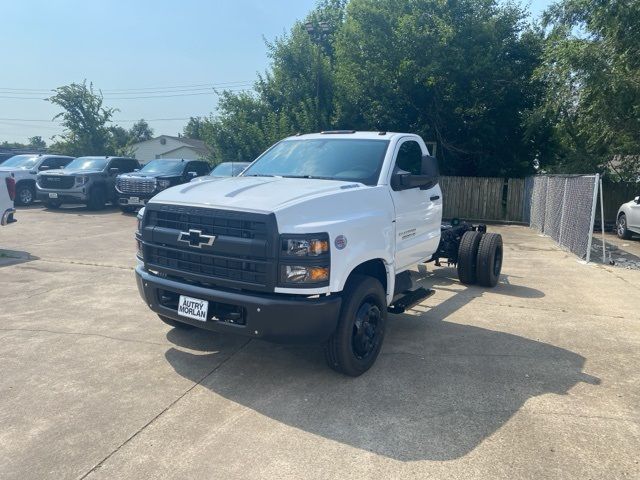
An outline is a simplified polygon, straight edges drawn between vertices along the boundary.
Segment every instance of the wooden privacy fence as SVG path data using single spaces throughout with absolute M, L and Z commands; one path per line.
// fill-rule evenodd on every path
M 531 180 L 519 178 L 471 177 L 441 176 L 440 185 L 443 192 L 443 204 L 444 208 L 443 217 L 447 219 L 456 218 L 479 221 L 497 221 L 529 224 L 529 211 L 531 191 Z M 604 208 L 605 223 L 610 224 L 615 223 L 617 212 L 621 204 L 627 202 L 640 194 L 640 183 L 614 183 L 604 182 L 603 186 Z M 598 204 L 596 217 L 600 218 L 600 208 Z
M 443 216 L 448 219 L 455 218 L 470 220 L 524 222 L 525 179 L 510 179 L 490 177 L 467 177 L 441 176 L 440 185 L 443 192 L 443 203 L 444 209 Z

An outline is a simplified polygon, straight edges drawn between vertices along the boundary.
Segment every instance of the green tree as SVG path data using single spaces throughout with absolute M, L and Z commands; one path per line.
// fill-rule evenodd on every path
M 461 0 L 457 1 L 423 0 L 400 2 L 393 0 L 353 0 L 348 5 L 345 23 L 336 40 L 337 125 L 348 128 L 415 132 L 438 144 L 438 155 L 443 173 L 463 175 L 518 176 L 532 172 L 537 150 L 525 137 L 525 120 L 527 112 L 534 107 L 541 92 L 529 79 L 539 62 L 542 46 L 542 34 L 532 29 L 526 21 L 526 12 L 514 4 L 503 4 L 493 0 Z
M 604 171 L 612 160 L 616 162 L 615 170 L 631 178 L 638 177 L 637 156 L 640 152 L 640 27 L 640 3 L 636 0 L 562 0 L 545 12 L 544 25 L 548 31 L 542 65 L 536 72 L 537 77 L 545 86 L 546 96 L 531 119 L 531 125 L 546 128 L 552 133 L 550 142 L 553 147 L 541 163 L 546 170 L 568 172 L 582 172 Z
M 29 147 L 40 150 L 44 150 L 47 146 L 45 141 L 43 140 L 41 136 L 33 136 L 28 139 L 29 141 Z
M 130 128 L 128 133 L 129 137 L 129 143 L 135 143 L 148 140 L 152 138 L 154 133 L 153 129 L 149 127 L 148 123 L 143 119 L 141 119 L 137 122 Z
M 198 117 L 190 117 L 188 122 L 183 129 L 182 133 L 184 137 L 194 139 L 200 140 L 204 140 L 207 135 L 208 124 L 208 120 L 206 118 Z
M 52 146 L 57 151 L 74 156 L 87 155 L 108 155 L 114 153 L 110 139 L 109 130 L 107 126 L 116 110 L 103 106 L 103 97 L 101 93 L 94 91 L 93 86 L 85 81 L 81 84 L 72 83 L 55 89 L 55 94 L 47 100 L 62 108 L 63 112 L 56 115 L 54 119 L 61 118 L 64 131 L 62 135 L 55 137 L 58 141 Z

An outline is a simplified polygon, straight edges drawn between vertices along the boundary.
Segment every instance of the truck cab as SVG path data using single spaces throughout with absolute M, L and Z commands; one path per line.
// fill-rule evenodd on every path
M 137 283 L 142 298 L 165 322 L 176 327 L 196 327 L 278 342 L 323 342 L 329 366 L 348 375 L 361 375 L 373 364 L 380 350 L 386 328 L 388 310 L 398 312 L 412 299 L 422 300 L 427 294 L 412 288 L 409 270 L 417 264 L 439 257 L 443 197 L 438 183 L 438 164 L 420 137 L 409 133 L 334 131 L 285 138 L 266 151 L 239 176 L 211 182 L 197 182 L 170 188 L 153 197 L 139 216 Z

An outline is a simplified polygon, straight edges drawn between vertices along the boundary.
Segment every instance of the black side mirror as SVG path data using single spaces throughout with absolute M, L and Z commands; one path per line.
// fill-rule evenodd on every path
M 119 169 L 114 167 L 113 168 L 109 168 L 109 174 L 112 175 L 117 175 L 119 173 Z
M 396 191 L 409 189 L 418 187 L 423 190 L 432 188 L 438 183 L 439 171 L 437 162 L 435 158 L 429 155 L 422 156 L 421 175 L 413 175 L 402 170 L 396 173 L 392 176 L 391 183 L 392 189 Z

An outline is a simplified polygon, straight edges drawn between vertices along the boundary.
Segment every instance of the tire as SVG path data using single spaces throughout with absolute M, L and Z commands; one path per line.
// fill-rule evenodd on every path
M 90 210 L 100 210 L 104 209 L 107 200 L 106 197 L 106 193 L 103 187 L 94 187 L 91 191 L 89 196 L 89 200 L 87 205 Z
M 47 209 L 59 209 L 62 204 L 63 203 L 59 200 L 48 200 L 44 202 Z
M 477 259 L 477 283 L 482 286 L 487 287 L 495 287 L 498 283 L 502 266 L 503 256 L 503 244 L 501 235 L 493 233 L 486 233 L 482 238 L 480 242 Z
M 327 363 L 331 368 L 346 375 L 356 377 L 366 372 L 374 363 L 380 351 L 385 336 L 387 314 L 386 295 L 382 284 L 376 279 L 369 276 L 356 274 L 350 278 L 344 291 L 343 302 L 336 330 L 325 345 L 325 355 Z
M 173 327 L 176 328 L 187 330 L 195 328 L 193 325 L 188 324 L 177 321 L 161 315 L 158 315 L 161 321 L 162 321 L 168 325 Z
M 477 259 L 479 247 L 483 234 L 482 232 L 474 231 L 468 231 L 463 234 L 459 247 L 457 267 L 458 277 L 461 283 L 468 285 L 472 285 L 476 283 L 477 279 Z
M 617 219 L 616 228 L 616 233 L 619 238 L 627 240 L 631 238 L 631 233 L 627 227 L 627 221 L 625 213 L 621 213 Z
M 35 200 L 35 190 L 32 186 L 27 183 L 22 183 L 17 186 L 15 197 L 15 203 L 20 206 L 28 206 L 33 204 Z

